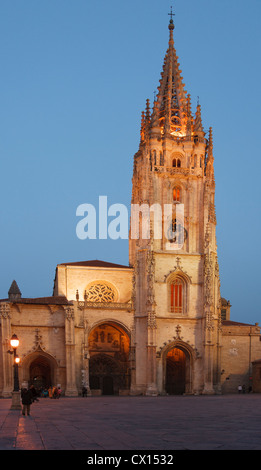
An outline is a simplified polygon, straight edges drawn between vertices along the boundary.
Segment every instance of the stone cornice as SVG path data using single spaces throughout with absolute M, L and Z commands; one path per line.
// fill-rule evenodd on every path
M 79 301 L 77 304 L 78 309 L 82 310 L 85 309 L 100 309 L 121 310 L 125 310 L 129 311 L 133 310 L 133 306 L 131 302 L 126 303 L 112 302 L 89 302 Z

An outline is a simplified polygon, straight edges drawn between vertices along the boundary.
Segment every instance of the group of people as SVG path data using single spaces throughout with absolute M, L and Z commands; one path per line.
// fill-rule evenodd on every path
M 59 398 L 61 396 L 62 392 L 61 388 L 59 386 L 57 387 L 52 387 L 50 386 L 49 388 L 45 388 L 41 390 L 40 395 L 45 398 L 47 397 L 52 398 Z
M 62 392 L 60 387 L 50 387 L 49 386 L 48 393 L 49 398 L 58 399 L 59 399 L 61 395 L 61 391 Z
M 49 387 L 49 389 L 45 389 L 37 391 L 33 385 L 32 385 L 28 388 L 22 388 L 21 391 L 22 409 L 22 413 L 23 415 L 27 414 L 27 416 L 30 416 L 30 408 L 32 403 L 36 401 L 39 401 L 39 396 L 46 397 L 48 397 L 56 399 L 60 398 L 62 391 L 60 387 Z
M 246 393 L 246 389 L 245 385 L 241 386 L 242 385 L 238 385 L 238 393 Z M 249 386 L 248 391 L 248 393 L 251 393 L 252 392 L 252 388 L 253 387 Z

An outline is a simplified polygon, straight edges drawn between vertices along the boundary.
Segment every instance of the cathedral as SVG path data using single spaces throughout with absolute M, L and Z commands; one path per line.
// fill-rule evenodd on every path
M 216 235 L 214 157 L 212 128 L 204 132 L 199 102 L 193 114 L 190 95 L 185 91 L 174 43 L 174 24 L 172 14 L 168 27 L 168 44 L 157 92 L 153 104 L 148 101 L 141 118 L 140 143 L 133 160 L 132 194 L 131 205 L 140 209 L 136 220 L 130 217 L 129 254 L 129 266 L 98 260 L 62 263 L 56 267 L 52 297 L 24 298 L 15 280 L 12 284 L 6 298 L 0 300 L 0 397 L 10 397 L 14 386 L 13 367 L 14 356 L 10 353 L 10 339 L 14 333 L 19 339 L 18 353 L 20 360 L 18 369 L 19 387 L 32 384 L 38 389 L 47 389 L 51 386 L 60 387 L 65 396 L 79 396 L 84 388 L 88 396 L 107 395 L 143 395 L 148 396 L 186 394 L 214 394 L 237 393 L 238 385 L 244 386 L 247 391 L 261 392 L 261 341 L 260 326 L 230 321 L 230 302 L 221 297 Z M 143 207 L 149 208 L 148 236 L 143 236 Z M 167 213 L 154 210 L 167 207 Z

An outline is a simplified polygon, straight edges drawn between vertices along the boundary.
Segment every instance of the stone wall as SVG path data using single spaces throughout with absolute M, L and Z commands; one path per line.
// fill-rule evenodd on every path
M 222 393 L 236 393 L 239 385 L 244 386 L 247 392 L 252 385 L 252 362 L 260 359 L 261 355 L 260 328 L 258 325 L 251 325 L 229 321 L 224 321 L 222 325 L 222 339 L 221 372 Z

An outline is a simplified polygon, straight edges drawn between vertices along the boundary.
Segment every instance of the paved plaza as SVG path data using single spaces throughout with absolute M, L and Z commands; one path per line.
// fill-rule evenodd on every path
M 31 406 L 31 416 L 24 416 L 17 410 L 10 410 L 11 399 L 0 399 L 0 450 L 91 450 L 96 452 L 111 451 L 166 451 L 189 450 L 261 450 L 261 394 L 243 394 L 224 396 L 178 396 L 156 397 L 114 397 L 110 396 L 69 398 L 63 397 L 58 400 L 42 398 Z

